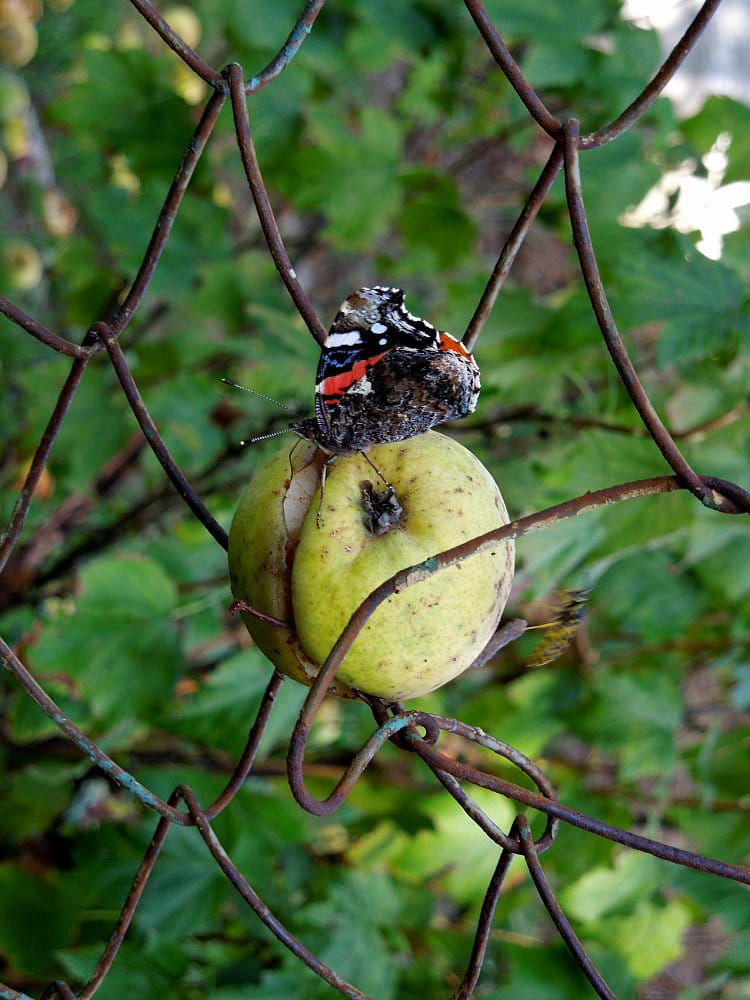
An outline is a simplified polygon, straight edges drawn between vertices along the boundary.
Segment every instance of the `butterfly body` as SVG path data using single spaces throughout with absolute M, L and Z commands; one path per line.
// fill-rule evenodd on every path
M 478 365 L 459 341 L 405 310 L 403 292 L 395 288 L 379 286 L 359 289 L 343 302 L 323 346 L 316 379 L 315 416 L 290 425 L 298 435 L 313 440 L 325 453 L 347 454 L 365 450 L 373 445 L 403 440 L 418 435 L 447 420 L 463 417 L 475 409 L 480 386 Z

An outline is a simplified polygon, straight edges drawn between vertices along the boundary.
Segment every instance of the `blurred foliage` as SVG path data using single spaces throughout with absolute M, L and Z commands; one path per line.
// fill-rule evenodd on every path
M 483 727 L 541 761 L 565 803 L 603 819 L 742 864 L 748 853 L 747 743 L 750 732 L 750 543 L 743 520 L 718 517 L 684 496 L 667 496 L 599 510 L 522 540 L 511 612 L 545 621 L 557 586 L 592 587 L 587 628 L 562 660 L 530 673 L 523 665 L 537 641 L 530 634 L 491 664 L 422 701 L 425 707 Z M 352 1 L 327 7 L 289 68 L 249 103 L 258 152 L 292 259 L 325 319 L 361 283 L 403 284 L 413 310 L 459 333 L 549 148 L 489 56 L 461 4 Z M 268 677 L 268 666 L 225 610 L 230 600 L 224 555 L 176 498 L 136 429 L 110 366 L 102 356 L 89 369 L 63 426 L 6 581 L 0 628 L 63 709 L 125 767 L 162 796 L 186 781 L 206 803 L 218 792 L 242 745 Z M 29 314 L 75 341 L 112 307 L 136 269 L 207 92 L 123 0 L 15 4 L 23 37 L 0 70 L 0 288 Z M 295 807 L 282 775 L 286 741 L 304 692 L 285 688 L 255 776 L 215 827 L 227 850 L 269 905 L 308 946 L 379 1000 L 448 995 L 461 974 L 496 850 L 414 763 L 386 747 L 339 814 L 315 821 Z M 218 380 L 225 374 L 308 413 L 317 351 L 280 286 L 254 217 L 226 109 L 192 182 L 150 290 L 123 340 L 136 380 L 167 444 L 216 517 L 227 527 L 239 489 L 265 453 L 236 443 L 286 422 L 265 400 L 231 394 Z M 726 182 L 750 178 L 749 109 L 722 97 L 682 122 L 663 99 L 623 139 L 583 157 L 582 176 L 594 242 L 615 312 L 651 395 L 700 471 L 748 483 L 748 227 L 727 237 L 721 262 L 700 255 L 695 233 L 621 223 L 665 173 L 691 161 L 696 179 L 706 182 L 705 155 L 728 133 Z M 478 412 L 454 431 L 492 468 L 512 512 L 521 515 L 597 487 L 666 471 L 657 450 L 644 436 L 604 351 L 573 259 L 562 187 L 557 181 L 477 348 L 484 389 Z M 95 773 L 6 674 L 0 694 L 0 980 L 36 995 L 56 975 L 85 982 L 102 953 L 156 821 Z M 743 888 L 642 857 L 565 826 L 543 862 L 585 945 L 619 995 L 633 995 L 687 950 L 685 933 L 719 935 L 712 949 L 695 949 L 686 996 L 742 996 L 750 989 L 750 914 Z M 235 895 L 193 830 L 172 829 L 114 968 L 96 996 L 217 1000 L 330 997 L 334 993 L 288 954 Z M 644 86 L 661 59 L 655 35 L 621 21 L 616 0 L 530 0 L 512 5 L 492 0 L 489 12 L 550 108 L 595 129 L 619 113 Z M 557 1000 L 588 993 L 521 868 L 515 866 L 499 905 L 480 995 Z M 0 326 L 1 513 L 5 523 L 70 363 L 2 320 Z M 299 1 L 197 0 L 165 11 L 215 66 L 238 59 L 251 77 L 275 54 L 298 14 Z M 372 727 L 361 706 L 326 705 L 309 759 L 341 765 Z M 480 794 L 478 800 L 507 826 L 514 812 L 508 803 Z M 97 479 L 106 462 L 128 455 L 110 489 Z M 326 768 L 310 782 L 322 794 L 331 784 Z M 516 781 L 506 764 L 486 761 Z

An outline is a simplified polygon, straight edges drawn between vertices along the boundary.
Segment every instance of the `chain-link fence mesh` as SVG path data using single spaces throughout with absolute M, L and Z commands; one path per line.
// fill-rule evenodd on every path
M 467 966 L 453 994 L 458 999 L 476 995 L 495 915 L 512 859 L 519 856 L 555 928 L 598 996 L 614 995 L 581 943 L 558 900 L 541 864 L 541 855 L 553 847 L 561 822 L 672 864 L 750 885 L 750 871 L 598 820 L 560 802 L 546 773 L 525 755 L 494 736 L 458 720 L 369 700 L 377 728 L 323 800 L 308 791 L 304 759 L 308 741 L 330 682 L 364 623 L 387 597 L 508 538 L 517 538 L 606 505 L 683 490 L 717 514 L 750 513 L 750 496 L 739 484 L 695 472 L 658 415 L 631 361 L 611 313 L 591 239 L 578 165 L 579 155 L 617 141 L 646 113 L 697 41 L 720 1 L 706 2 L 655 76 L 616 120 L 592 133 L 582 133 L 576 118 L 558 119 L 528 82 L 481 2 L 465 0 L 465 6 L 493 59 L 540 130 L 551 139 L 551 151 L 503 247 L 462 339 L 469 350 L 477 343 L 514 262 L 560 171 L 564 172 L 565 196 L 573 240 L 593 312 L 616 370 L 654 444 L 674 474 L 626 482 L 591 491 L 522 518 L 395 575 L 364 600 L 339 639 L 307 697 L 291 738 L 287 775 L 299 807 L 317 816 L 328 816 L 344 805 L 365 769 L 388 742 L 404 754 L 416 754 L 500 854 L 486 893 Z M 32 540 L 23 544 L 25 523 L 67 415 L 96 358 L 106 354 L 142 433 L 103 468 L 89 491 L 95 496 L 107 494 L 148 444 L 173 488 L 221 548 L 226 548 L 227 533 L 207 507 L 191 480 L 195 471 L 207 483 L 213 469 L 183 471 L 167 445 L 130 370 L 126 332 L 144 309 L 144 300 L 202 158 L 210 149 L 215 126 L 225 103 L 231 106 L 236 142 L 248 186 L 277 273 L 314 340 L 322 344 L 326 332 L 287 253 L 256 154 L 246 100 L 267 86 L 284 87 L 282 74 L 314 27 L 324 0 L 308 2 L 277 55 L 252 78 L 235 62 L 220 70 L 207 64 L 151 2 L 131 0 L 132 6 L 210 92 L 158 218 L 140 268 L 125 290 L 115 292 L 115 305 L 91 319 L 81 343 L 75 343 L 31 317 L 7 299 L 0 300 L 2 312 L 17 328 L 69 361 L 71 366 L 21 485 L 1 550 L 8 597 L 22 593 Z M 78 726 L 60 698 L 54 700 L 26 666 L 24 651 L 2 640 L 3 663 L 30 698 L 103 774 L 159 817 L 157 827 L 114 926 L 110 942 L 83 987 L 56 980 L 44 996 L 91 998 L 110 974 L 150 877 L 159 870 L 160 853 L 174 827 L 196 827 L 205 846 L 202 864 L 216 864 L 245 902 L 291 953 L 345 997 L 365 997 L 286 928 L 282 913 L 272 912 L 219 840 L 213 823 L 231 805 L 253 769 L 283 678 L 277 673 L 271 678 L 243 752 L 222 792 L 208 804 L 186 783 L 164 798 L 122 766 Z M 524 812 L 519 812 L 508 830 L 501 829 L 471 795 L 471 788 L 487 790 L 547 817 L 544 831 L 534 836 Z M 509 762 L 528 779 L 519 785 L 479 766 L 474 747 Z M 95 534 L 48 573 L 49 580 L 97 546 Z M 166 500 L 163 485 L 157 484 L 142 502 L 143 509 Z M 26 994 L 0 983 L 0 997 L 26 1000 Z M 75 512 L 64 505 L 58 512 L 58 527 L 66 525 Z M 80 519 L 91 515 L 91 501 L 78 497 Z

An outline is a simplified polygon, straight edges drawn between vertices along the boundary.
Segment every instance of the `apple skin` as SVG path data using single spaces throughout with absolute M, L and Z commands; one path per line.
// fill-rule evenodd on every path
M 301 683 L 311 685 L 321 665 L 309 660 L 300 646 L 293 627 L 294 618 L 291 594 L 291 571 L 300 527 L 308 512 L 320 479 L 324 458 L 312 442 L 300 440 L 295 447 L 287 443 L 260 468 L 242 494 L 234 515 L 229 535 L 228 554 L 232 594 L 259 611 L 290 624 L 289 630 L 242 612 L 242 618 L 255 643 L 279 670 Z M 359 697 L 350 689 L 336 680 L 330 692 L 346 699 Z
M 229 563 L 234 596 L 259 610 L 290 623 L 288 630 L 243 614 L 248 629 L 258 645 L 279 669 L 308 685 L 357 607 L 374 588 L 398 571 L 509 521 L 500 491 L 489 473 L 467 449 L 444 435 L 432 431 L 404 441 L 370 448 L 367 457 L 394 487 L 402 512 L 397 524 L 376 535 L 365 524 L 362 482 L 370 483 L 376 491 L 385 488 L 362 455 L 340 456 L 328 466 L 322 505 L 318 486 L 324 456 L 308 441 L 300 441 L 293 456 L 295 475 L 291 476 L 288 444 L 261 469 L 241 498 L 230 532 Z M 333 693 L 352 698 L 359 691 L 394 701 L 424 695 L 456 677 L 472 663 L 495 631 L 512 585 L 515 543 L 511 540 L 444 570 L 388 598 L 369 619 L 339 668 Z

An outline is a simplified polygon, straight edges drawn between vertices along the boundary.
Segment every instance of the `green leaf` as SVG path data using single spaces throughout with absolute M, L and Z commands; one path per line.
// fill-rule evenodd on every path
M 442 885 L 463 903 L 475 902 L 481 897 L 497 862 L 497 849 L 480 831 L 452 799 L 443 797 L 429 803 L 427 808 L 434 824 L 433 829 L 420 831 L 392 862 L 396 870 L 405 878 L 420 884 L 443 873 L 440 879 Z M 507 831 L 513 821 L 515 811 L 509 802 L 483 789 L 473 788 L 471 796 L 496 824 Z
M 280 182 L 281 189 L 301 208 L 318 211 L 324 206 L 328 221 L 326 231 L 333 243 L 350 251 L 366 248 L 385 231 L 400 201 L 400 190 L 396 174 L 402 151 L 402 130 L 396 121 L 375 108 L 362 108 L 355 125 L 350 127 L 336 110 L 325 108 L 311 114 L 310 135 L 315 145 L 299 149 L 287 175 Z
M 581 0 L 569 9 L 563 9 L 553 0 L 530 0 L 526 4 L 508 5 L 498 0 L 492 0 L 487 5 L 487 9 L 501 35 L 532 37 L 552 46 L 557 42 L 561 48 L 579 46 L 582 36 L 595 32 L 604 26 L 606 15 L 606 4 L 598 3 L 594 0 Z
M 229 0 L 221 0 L 220 7 L 221 19 L 230 38 L 246 46 L 275 53 L 281 48 L 299 14 L 299 7 L 294 0 L 280 0 L 271 7 L 265 8 L 261 11 Z M 217 13 L 215 0 L 208 0 L 204 16 Z
M 61 607 L 34 647 L 31 659 L 32 668 L 41 675 L 64 675 L 69 678 L 76 697 L 86 704 L 93 715 L 108 724 L 148 715 L 159 708 L 170 694 L 180 662 L 179 645 L 174 624 L 170 616 L 177 603 L 176 588 L 158 564 L 145 556 L 104 556 L 86 567 L 81 574 L 81 589 L 72 614 L 67 607 Z
M 208 465 L 212 457 L 219 453 L 224 442 L 224 434 L 220 428 L 211 422 L 210 415 L 220 398 L 223 390 L 216 378 L 204 374 L 183 372 L 173 377 L 146 393 L 149 410 L 175 461 L 182 467 L 200 467 Z M 203 414 L 203 419 L 196 421 L 196 414 Z
M 599 583 L 603 598 L 606 594 L 606 607 L 609 619 L 619 621 L 622 632 L 634 635 L 647 642 L 657 642 L 681 635 L 699 616 L 704 606 L 705 598 L 695 587 L 687 571 L 678 571 L 668 553 L 657 551 L 633 551 L 604 575 Z
M 167 940 L 158 935 L 151 938 L 147 946 L 128 941 L 119 949 L 115 961 L 97 991 L 97 997 L 103 1000 L 122 1000 L 126 997 L 154 998 L 158 996 L 164 1000 L 184 1000 L 186 993 L 186 984 L 180 980 L 188 970 L 189 958 L 182 948 L 177 947 Z M 87 945 L 60 952 L 58 956 L 68 976 L 82 983 L 89 980 L 103 951 L 103 943 Z
M 596 685 L 596 697 L 590 710 L 580 718 L 580 730 L 598 745 L 618 754 L 620 761 L 620 775 L 623 780 L 634 779 L 643 775 L 659 776 L 665 781 L 673 771 L 677 760 L 675 733 L 682 719 L 682 705 L 677 684 L 657 667 L 634 676 L 604 674 Z M 572 718 L 573 725 L 578 719 Z
M 580 39 L 575 39 L 572 45 L 568 47 L 544 41 L 537 41 L 536 35 L 532 34 L 527 53 L 523 60 L 523 72 L 536 89 L 548 87 L 557 88 L 573 85 L 577 80 L 585 79 L 591 68 L 592 56 L 580 43 Z
M 205 844 L 195 829 L 176 827 L 171 830 L 138 908 L 135 921 L 138 928 L 149 935 L 159 931 L 164 938 L 177 942 L 185 939 L 187 935 L 202 932 L 213 926 L 217 908 L 230 897 L 230 886 L 217 865 L 211 861 Z
M 426 55 L 412 66 L 407 83 L 398 100 L 398 107 L 402 113 L 427 125 L 436 123 L 444 112 L 443 108 L 442 93 L 446 76 L 451 71 L 443 52 L 433 51 Z
M 399 226 L 406 247 L 413 251 L 425 247 L 434 256 L 435 262 L 431 268 L 441 269 L 455 266 L 471 252 L 476 228 L 462 207 L 457 187 L 453 179 L 420 170 L 408 173 L 407 178 L 411 191 L 407 193 L 405 205 L 399 215 Z
M 729 734 L 720 734 L 717 728 L 709 732 L 700 748 L 691 752 L 688 758 L 692 765 L 692 770 L 700 786 L 703 799 L 707 805 L 717 798 L 729 801 L 740 801 L 744 798 L 746 789 L 743 773 L 743 762 L 746 758 L 750 729 L 746 726 L 734 728 Z M 724 856 L 731 850 L 736 850 L 728 824 L 723 828 L 726 841 L 716 847 Z
M 612 270 L 614 280 L 629 273 L 636 251 L 634 243 L 648 243 L 649 233 L 643 234 L 623 227 L 620 218 L 625 211 L 640 203 L 652 187 L 660 181 L 663 174 L 663 165 L 655 161 L 642 133 L 630 131 L 614 142 L 594 150 L 582 157 L 580 168 L 587 216 L 598 261 L 606 280 Z M 638 89 L 634 84 L 630 97 L 634 96 Z M 616 172 L 617 184 L 612 184 L 612 175 Z
M 78 82 L 57 100 L 48 111 L 55 122 L 72 131 L 91 155 L 103 147 L 124 152 L 136 173 L 160 174 L 166 179 L 171 179 L 180 156 L 193 131 L 188 107 L 169 86 L 166 61 L 160 62 L 139 48 L 126 50 L 84 51 L 78 70 Z M 112 114 L 112 108 L 127 109 L 127 114 Z M 149 128 L 151 122 L 158 123 L 158 128 Z
M 520 39 L 528 40 L 521 66 L 533 87 L 562 88 L 589 77 L 592 63 L 592 54 L 584 40 L 603 29 L 607 18 L 606 5 L 589 0 L 581 0 L 571 8 L 563 8 L 552 0 L 533 0 L 524 4 L 510 5 L 491 0 L 486 7 L 506 43 Z
M 98 375 L 93 378 L 84 378 L 72 402 L 68 416 L 60 431 L 56 442 L 58 459 L 53 468 L 63 488 L 69 487 L 69 492 L 87 493 L 89 486 L 105 463 L 122 447 L 133 432 L 135 423 L 124 399 L 113 393 L 112 382 Z M 48 389 L 47 378 L 53 379 L 56 375 L 54 368 L 48 371 L 30 366 L 21 378 L 29 385 L 30 393 L 27 406 L 38 392 Z M 97 434 L 91 434 L 90 429 L 97 426 Z M 59 392 L 61 380 L 56 384 Z M 51 392 L 47 399 L 55 397 Z
M 261 1000 L 309 1000 L 311 986 L 314 982 L 313 973 L 301 966 L 289 971 L 273 971 L 264 974 L 259 984 L 248 984 L 237 987 L 225 987 L 210 991 L 206 996 L 206 1000 L 250 1000 L 254 998 Z
M 615 949 L 623 956 L 634 975 L 641 979 L 653 976 L 668 964 L 681 956 L 684 950 L 683 935 L 692 922 L 688 906 L 678 900 L 660 906 L 643 901 L 629 917 L 611 917 L 607 924 L 607 936 Z
M 75 938 L 77 929 L 70 903 L 59 889 L 55 877 L 43 879 L 6 864 L 0 867 L 0 954 L 12 967 L 39 976 L 54 974 L 53 955 L 55 950 L 66 946 Z
M 431 47 L 435 41 L 435 34 L 429 17 L 423 15 L 416 6 L 403 7 L 399 0 L 384 0 L 376 6 L 366 3 L 359 5 L 360 24 L 348 34 L 345 52 L 351 61 L 350 65 L 355 65 L 369 69 L 383 69 L 399 58 L 413 59 L 415 53 Z
M 472 723 L 490 732 L 495 731 L 498 719 L 503 719 L 502 734 L 503 741 L 518 749 L 532 759 L 536 759 L 559 733 L 566 728 L 565 713 L 571 710 L 582 694 L 574 680 L 555 664 L 550 670 L 528 673 L 503 689 L 491 684 L 480 689 L 474 698 L 465 702 L 463 710 Z M 511 781 L 521 778 L 519 772 L 511 770 Z
M 750 109 L 744 104 L 726 96 L 711 96 L 706 99 L 698 113 L 680 123 L 680 130 L 702 156 L 708 153 L 720 134 L 728 136 L 730 141 L 727 151 L 728 167 L 723 179 L 724 185 L 736 181 L 746 181 L 750 175 Z
M 594 867 L 566 888 L 561 896 L 561 903 L 570 916 L 589 924 L 595 924 L 611 914 L 630 907 L 649 895 L 656 881 L 656 873 L 661 863 L 645 855 L 630 851 L 617 854 L 611 867 Z
M 656 30 L 637 26 L 619 16 L 619 10 L 613 18 L 610 10 L 610 19 L 605 32 L 599 35 L 586 35 L 581 43 L 595 51 L 589 79 L 596 78 L 599 85 L 595 88 L 584 85 L 585 100 L 592 106 L 597 118 L 590 123 L 598 127 L 618 116 L 640 93 L 646 80 L 651 78 L 663 60 L 660 36 Z M 641 158 L 632 159 L 627 155 L 628 149 L 627 139 L 639 131 L 638 140 L 644 139 L 660 147 L 674 135 L 675 124 L 671 101 L 661 98 L 656 101 L 641 120 L 643 127 L 639 130 L 632 130 L 616 142 L 595 151 L 595 158 L 606 149 L 621 148 L 620 166 L 627 176 L 637 165 L 646 166 Z M 618 184 L 610 187 L 610 197 L 616 204 L 621 196 L 621 170 L 618 170 Z
M 174 715 L 175 729 L 193 740 L 204 740 L 208 745 L 225 747 L 235 753 L 240 753 L 247 739 L 247 733 L 271 677 L 270 664 L 257 648 L 252 648 L 226 660 L 212 672 L 196 693 L 181 701 Z M 274 710 L 263 737 L 263 752 L 268 753 L 271 748 L 287 740 L 306 692 L 303 686 L 288 682 L 277 697 Z
M 103 268 L 97 254 L 97 249 L 91 240 L 73 233 L 66 242 L 59 247 L 51 271 L 52 287 L 59 301 L 63 321 L 71 328 L 85 328 L 93 315 L 101 315 L 112 297 L 118 290 L 117 274 Z
M 686 565 L 694 567 L 695 572 L 704 580 L 707 587 L 730 602 L 735 602 L 750 594 L 750 540 L 740 526 L 731 523 L 714 526 L 705 518 L 692 529 L 690 542 L 685 557 Z
M 730 346 L 741 317 L 740 305 L 744 295 L 743 285 L 735 273 L 718 262 L 708 260 L 693 250 L 687 251 L 681 261 L 653 253 L 643 246 L 640 253 L 633 252 L 629 257 L 613 301 L 616 319 L 622 328 L 656 322 L 664 323 L 659 345 L 659 360 L 662 365 L 691 362 Z
M 76 772 L 77 768 L 50 761 L 45 761 L 11 772 L 8 767 L 3 768 L 4 773 L 0 779 L 0 799 L 4 805 L 0 813 L 0 840 L 12 843 L 19 843 L 51 825 L 68 804 L 70 792 L 67 782 Z
M 399 899 L 394 886 L 384 873 L 370 875 L 349 871 L 334 883 L 326 901 L 306 907 L 302 915 L 305 922 L 314 929 L 313 937 L 316 951 L 323 960 L 366 993 L 390 1000 L 394 997 L 398 971 L 398 956 L 394 955 L 384 932 L 396 922 L 399 911 Z M 401 942 L 401 948 L 405 951 L 405 942 Z

